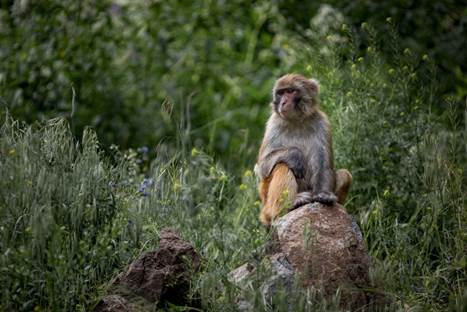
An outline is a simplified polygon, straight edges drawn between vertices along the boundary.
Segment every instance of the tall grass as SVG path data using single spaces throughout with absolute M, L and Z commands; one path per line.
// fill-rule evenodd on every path
M 1 172 L 1 230 L 0 249 L 2 297 L 1 310 L 84 310 L 90 308 L 105 288 L 106 282 L 127 263 L 143 251 L 156 247 L 159 230 L 168 226 L 178 229 L 184 238 L 192 242 L 204 259 L 202 271 L 194 278 L 192 295 L 202 299 L 203 309 L 214 311 L 234 310 L 237 296 L 242 292 L 228 281 L 227 273 L 246 261 L 256 263 L 261 269 L 246 288 L 246 297 L 257 310 L 287 310 L 286 302 L 299 310 L 310 311 L 317 309 L 337 310 L 336 301 L 325 302 L 297 288 L 293 297 L 278 294 L 275 306 L 263 302 L 258 285 L 267 278 L 267 268 L 260 262 L 267 233 L 260 226 L 257 216 L 259 208 L 255 191 L 255 179 L 249 169 L 235 177 L 226 172 L 203 152 L 193 149 L 189 155 L 158 155 L 145 175 L 139 174 L 137 165 L 143 153 L 114 151 L 113 166 L 99 151 L 99 146 L 93 131 L 86 131 L 81 144 L 74 142 L 64 120 L 53 120 L 42 126 L 23 127 L 8 117 L 1 129 L 0 151 L 2 155 Z M 465 220 L 462 169 L 456 159 L 462 141 L 459 133 L 428 134 L 421 144 L 424 152 L 422 182 L 417 208 L 405 222 L 392 212 L 385 194 L 368 203 L 369 210 L 357 212 L 372 258 L 372 278 L 376 286 L 392 300 L 389 310 L 403 309 L 444 311 L 448 308 L 460 311 L 465 307 Z
M 218 89 L 213 87 L 200 95 L 193 94 L 184 101 L 173 102 L 171 97 L 160 113 L 163 124 L 171 124 L 178 138 L 169 148 L 163 143 L 158 146 L 155 158 L 145 150 L 122 152 L 113 147 L 105 157 L 93 130 L 86 130 L 78 144 L 64 119 L 55 119 L 39 125 L 24 126 L 6 116 L 0 134 L 0 282 L 2 286 L 0 306 L 1 310 L 89 310 L 105 288 L 107 281 L 141 252 L 156 247 L 159 230 L 168 226 L 176 228 L 201 254 L 204 260 L 201 272 L 194 278 L 192 295 L 201 298 L 203 309 L 213 311 L 233 310 L 239 290 L 227 280 L 227 273 L 248 260 L 260 264 L 267 234 L 258 222 L 259 203 L 251 170 L 260 138 L 259 130 L 268 113 L 267 100 L 273 73 L 296 71 L 318 78 L 322 86 L 322 107 L 331 117 L 337 166 L 350 169 L 355 178 L 347 208 L 356 217 L 362 228 L 372 260 L 371 276 L 376 288 L 390 299 L 388 310 L 444 311 L 448 309 L 461 311 L 467 307 L 466 281 L 467 261 L 466 255 L 465 164 L 465 128 L 449 107 L 450 99 L 437 99 L 435 76 L 429 58 L 415 55 L 408 49 L 394 45 L 394 59 L 390 63 L 377 53 L 379 41 L 369 26 L 365 25 L 371 44 L 361 53 L 345 26 L 337 37 L 305 32 L 299 35 L 283 33 L 274 37 L 274 47 L 278 50 L 279 66 L 261 79 L 261 88 L 250 85 L 250 79 L 241 72 L 224 77 L 230 91 L 212 111 Z M 278 298 L 275 307 L 262 301 L 259 286 L 267 274 L 266 267 L 248 284 L 247 298 L 256 310 L 287 310 L 285 302 L 300 310 L 337 309 L 338 294 L 333 302 L 322 302 L 312 293 L 296 289 L 296 296 Z M 217 144 L 228 144 L 224 151 L 233 151 L 219 162 L 195 146 L 203 146 L 211 152 Z M 436 101 L 446 102 L 446 111 L 441 117 L 431 113 L 431 108 Z M 192 122 L 208 110 L 211 122 L 203 126 Z M 246 109 L 239 106 L 245 98 L 249 104 Z M 254 52 L 254 30 L 249 38 Z M 251 105 L 252 99 L 261 100 L 261 105 Z M 278 16 L 271 26 L 282 24 Z M 175 105 L 179 105 L 178 113 L 170 113 Z M 206 99 L 213 101 L 195 108 Z
M 73 310 L 84 305 L 93 295 L 98 281 L 112 273 L 113 268 L 127 262 L 135 253 L 135 248 L 138 244 L 135 232 L 124 218 L 129 210 L 123 208 L 130 196 L 123 200 L 117 196 L 113 189 L 125 181 L 128 169 L 124 162 L 112 167 L 102 159 L 95 134 L 87 129 L 80 144 L 73 139 L 66 121 L 61 119 L 52 120 L 43 126 L 25 127 L 7 117 L 1 128 L 0 149 L 1 159 L 0 174 L 1 178 L 0 203 L 0 260 L 2 273 L 0 279 L 2 287 L 0 307 L 4 310 L 31 310 L 36 307 L 54 310 Z

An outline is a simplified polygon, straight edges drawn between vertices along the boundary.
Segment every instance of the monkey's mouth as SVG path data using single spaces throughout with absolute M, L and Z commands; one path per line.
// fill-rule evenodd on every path
M 281 105 L 280 104 L 279 109 L 278 111 L 281 117 L 286 117 L 290 115 L 294 108 L 293 109 L 293 104 L 289 104 L 287 103 L 283 105 Z
M 289 96 L 286 93 L 282 99 L 282 100 L 279 105 L 278 110 L 279 114 L 283 117 L 286 117 L 292 113 L 295 108 L 295 105 L 293 97 Z

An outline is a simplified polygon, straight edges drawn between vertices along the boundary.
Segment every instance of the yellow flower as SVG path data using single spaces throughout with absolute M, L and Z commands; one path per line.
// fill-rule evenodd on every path
M 219 181 L 223 182 L 227 180 L 227 176 L 223 173 L 219 176 L 218 180 L 219 178 Z
M 244 177 L 251 177 L 252 175 L 252 171 L 250 170 L 246 170 L 244 173 Z
M 177 193 L 179 192 L 181 188 L 181 184 L 177 182 L 174 182 L 173 187 L 173 191 Z
M 246 185 L 242 183 L 243 184 L 240 184 L 239 188 L 242 192 L 243 191 L 247 189 L 247 186 Z
M 200 154 L 200 151 L 195 148 L 193 148 L 191 152 L 191 156 L 195 157 L 196 156 Z

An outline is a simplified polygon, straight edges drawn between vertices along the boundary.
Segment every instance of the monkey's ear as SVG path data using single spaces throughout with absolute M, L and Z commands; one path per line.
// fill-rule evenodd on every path
M 313 78 L 309 79 L 309 80 L 311 88 L 315 94 L 318 94 L 320 90 L 320 86 L 318 80 L 317 80 Z

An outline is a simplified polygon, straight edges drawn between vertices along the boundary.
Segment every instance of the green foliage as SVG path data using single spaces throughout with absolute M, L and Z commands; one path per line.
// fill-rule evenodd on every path
M 238 290 L 227 281 L 227 272 L 247 261 L 259 261 L 267 234 L 258 222 L 259 204 L 251 171 L 269 110 L 270 89 L 275 78 L 285 72 L 297 72 L 317 78 L 321 84 L 321 107 L 331 118 L 337 167 L 349 169 L 355 178 L 347 208 L 357 216 L 373 259 L 372 280 L 394 301 L 390 309 L 461 310 L 467 305 L 466 283 L 465 141 L 464 86 L 458 83 L 456 97 L 440 97 L 445 76 L 438 76 L 439 57 L 459 50 L 426 51 L 403 36 L 394 19 L 370 22 L 353 6 L 309 19 L 319 6 L 295 1 L 197 1 L 192 3 L 147 1 L 54 1 L 4 1 L 0 6 L 0 109 L 30 123 L 38 120 L 49 120 L 27 127 L 7 116 L 0 133 L 0 222 L 1 310 L 89 310 L 111 276 L 142 251 L 156 247 L 159 229 L 169 226 L 176 228 L 202 253 L 204 266 L 194 282 L 193 296 L 201 297 L 204 310 L 232 310 Z M 289 298 L 298 310 L 304 310 L 309 298 L 317 307 L 332 309 L 335 302 L 322 302 L 312 294 L 299 292 L 297 298 Z M 263 304 L 258 286 L 264 277 L 259 273 L 250 286 L 249 300 L 258 310 L 272 310 L 271 306 Z M 430 21 L 416 16 L 417 26 Z M 124 148 L 139 147 L 122 152 L 112 143 Z M 436 19 L 445 20 L 444 13 L 437 12 Z M 71 126 L 63 119 L 50 119 L 57 116 L 67 117 Z M 426 30 L 413 36 L 426 36 Z M 91 124 L 97 133 L 85 128 Z M 460 68 L 457 76 L 465 80 Z
M 137 172 L 145 151 L 122 153 L 113 148 L 113 167 L 101 155 L 94 132 L 87 130 L 81 144 L 74 142 L 66 122 L 53 119 L 43 126 L 22 127 L 8 117 L 1 129 L 0 145 L 2 186 L 0 190 L 1 213 L 0 250 L 2 294 L 0 308 L 8 310 L 82 310 L 91 308 L 101 292 L 98 287 L 138 254 L 157 245 L 158 231 L 165 227 L 175 228 L 196 247 L 204 259 L 202 269 L 193 282 L 193 296 L 201 299 L 203 309 L 216 311 L 233 309 L 239 290 L 227 280 L 227 273 L 246 261 L 257 263 L 260 269 L 248 286 L 247 298 L 256 309 L 268 310 L 273 307 L 262 301 L 258 286 L 268 275 L 267 267 L 260 263 L 267 234 L 260 225 L 257 217 L 259 209 L 255 188 L 256 181 L 249 169 L 236 178 L 225 171 L 203 152 L 194 148 L 188 156 L 161 154 L 152 162 L 146 177 Z M 420 148 L 424 151 L 423 170 L 416 208 L 404 222 L 391 207 L 392 203 L 386 192 L 368 203 L 368 210 L 362 209 L 357 214 L 373 260 L 372 281 L 392 302 L 388 310 L 412 308 L 444 310 L 448 307 L 461 309 L 466 306 L 464 297 L 466 269 L 465 246 L 465 230 L 466 218 L 462 168 L 457 155 L 463 141 L 459 133 L 426 134 Z M 336 309 L 338 294 L 333 302 L 325 302 L 313 293 L 303 291 L 297 286 L 294 297 L 282 297 L 279 293 L 275 307 L 279 310 L 287 310 L 286 302 L 299 310 L 309 309 L 308 301 L 314 302 L 314 307 L 331 310 Z M 446 147 L 439 150 L 435 142 Z
M 63 120 L 52 120 L 42 127 L 23 127 L 8 117 L 1 128 L 0 147 L 1 163 L 0 220 L 0 253 L 2 294 L 0 307 L 5 310 L 32 310 L 35 306 L 56 310 L 68 310 L 76 308 L 90 298 L 90 289 L 96 290 L 96 282 L 112 273 L 114 267 L 124 263 L 134 256 L 138 242 L 126 221 L 127 210 L 123 209 L 124 201 L 116 199 L 112 186 L 120 184 L 127 175 L 127 166 L 121 163 L 113 167 L 102 161 L 95 133 L 85 129 L 81 146 L 73 141 L 67 122 Z

